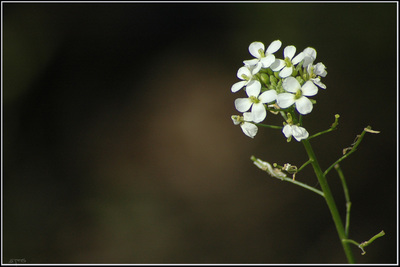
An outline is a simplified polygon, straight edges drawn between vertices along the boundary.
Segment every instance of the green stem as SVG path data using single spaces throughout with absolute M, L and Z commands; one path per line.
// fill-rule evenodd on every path
M 360 244 L 360 247 L 364 248 L 365 247 L 372 243 L 374 240 L 385 235 L 385 233 L 382 229 L 382 231 L 371 238 L 371 239 Z
M 315 188 L 303 183 L 296 180 L 294 180 L 286 177 L 281 180 L 283 180 L 300 186 L 304 188 L 312 191 L 322 196 L 323 197 L 324 197 L 324 193 L 321 191 Z
M 282 129 L 283 127 L 281 126 L 269 125 L 258 123 L 255 124 L 255 125 L 268 128 L 277 129 Z
M 313 168 L 318 180 L 325 197 L 326 202 L 330 211 L 338 233 L 341 242 L 348 261 L 350 263 L 355 263 L 354 257 L 352 253 L 351 248 L 347 242 L 342 240 L 347 239 L 346 233 L 342 223 L 342 221 L 333 197 L 330 188 L 317 160 L 317 159 L 309 141 L 304 139 L 302 142 L 312 163 Z
M 297 171 L 296 173 L 300 172 L 301 170 L 309 164 L 312 163 L 312 160 L 310 159 L 302 165 Z
M 346 215 L 345 230 L 346 236 L 349 236 L 350 218 L 350 214 L 351 204 L 350 197 L 347 185 L 345 179 L 344 175 L 338 163 L 336 166 L 335 164 L 335 169 L 337 172 L 341 180 L 346 202 Z
M 338 124 L 339 114 L 336 114 L 335 117 L 335 121 L 331 126 L 330 128 L 326 130 L 315 134 L 309 137 L 308 140 L 312 139 L 313 138 L 329 132 L 335 130 L 336 130 L 336 128 Z
M 376 239 L 385 235 L 385 233 L 382 229 L 382 231 L 371 238 L 370 240 L 362 242 L 361 244 L 353 240 L 349 239 L 344 239 L 341 241 L 348 243 L 354 244 L 355 245 L 362 250 L 362 255 L 365 255 L 366 253 L 364 249 L 364 247 L 368 246 L 369 245 Z

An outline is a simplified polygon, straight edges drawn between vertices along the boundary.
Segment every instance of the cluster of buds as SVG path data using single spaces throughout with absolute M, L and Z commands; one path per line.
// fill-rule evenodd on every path
M 266 50 L 264 44 L 260 42 L 254 42 L 250 44 L 249 49 L 250 54 L 256 58 L 243 61 L 244 65 L 237 71 L 237 77 L 242 80 L 232 85 L 231 90 L 234 94 L 243 89 L 248 97 L 236 99 L 234 103 L 237 110 L 244 115 L 233 115 L 232 119 L 235 124 L 240 126 L 245 134 L 253 139 L 257 133 L 258 129 L 257 125 L 265 120 L 268 111 L 274 114 L 281 113 L 285 120 L 282 132 L 290 142 L 292 136 L 298 141 L 308 138 L 308 133 L 298 120 L 294 112 L 304 115 L 308 114 L 312 111 L 315 100 L 307 98 L 318 94 L 318 88 L 326 89 L 326 87 L 321 81 L 321 77 L 325 77 L 327 74 L 325 65 L 321 63 L 314 64 L 317 53 L 314 48 L 308 47 L 295 56 L 296 52 L 296 47 L 292 45 L 285 47 L 283 51 L 283 59 L 276 58 L 274 54 L 281 48 L 282 44 L 280 40 L 275 40 L 270 44 Z

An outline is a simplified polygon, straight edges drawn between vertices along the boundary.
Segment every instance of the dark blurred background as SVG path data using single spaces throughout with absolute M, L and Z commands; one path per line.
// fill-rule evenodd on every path
M 254 139 L 245 136 L 238 126 L 233 125 L 230 116 L 237 113 L 232 102 L 244 92 L 231 93 L 230 86 L 238 80 L 236 73 L 243 60 L 252 58 L 248 51 L 250 42 L 260 41 L 267 45 L 278 38 L 284 43 L 276 55 L 281 58 L 284 46 L 295 45 L 299 52 L 310 45 L 317 50 L 317 61 L 327 65 L 326 90 L 320 90 L 312 113 L 304 117 L 304 125 L 311 134 L 329 128 L 336 113 L 341 115 L 338 130 L 311 140 L 323 170 L 342 155 L 342 149 L 350 146 L 367 125 L 382 133 L 366 135 L 358 150 L 341 164 L 347 179 L 352 204 L 350 238 L 362 243 L 382 230 L 387 234 L 367 247 L 364 257 L 355 245 L 354 254 L 358 263 L 397 263 L 397 257 L 397 58 L 397 3 L 391 3 L 203 3 L 30 3 L 2 3 L 3 9 L 3 264 L 15 259 L 25 259 L 27 263 L 345 263 L 346 259 L 324 198 L 294 185 L 274 179 L 255 167 L 250 160 L 251 154 L 272 163 L 302 165 L 308 158 L 301 144 L 294 140 L 288 144 L 281 131 L 262 128 Z M 339 178 L 333 169 L 328 179 L 341 214 L 345 216 L 345 201 Z M 310 165 L 295 177 L 298 181 L 319 187 Z M 281 125 L 281 119 L 269 113 L 266 123 Z

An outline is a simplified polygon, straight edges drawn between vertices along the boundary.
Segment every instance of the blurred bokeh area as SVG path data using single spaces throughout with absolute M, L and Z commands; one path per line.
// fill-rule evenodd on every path
M 362 243 L 384 229 L 386 235 L 365 248 L 365 255 L 354 245 L 353 252 L 358 263 L 396 263 L 398 259 L 397 150 L 397 3 L 183 3 L 31 3 L 3 2 L 3 264 L 15 259 L 25 259 L 27 263 L 59 263 L 152 264 L 175 263 L 287 263 L 346 263 L 346 259 L 325 201 L 321 196 L 290 183 L 273 178 L 252 164 L 251 155 L 271 163 L 301 165 L 308 160 L 304 147 L 293 139 L 289 144 L 280 130 L 260 128 L 254 140 L 245 136 L 239 126 L 233 124 L 230 116 L 236 114 L 234 99 L 245 96 L 243 91 L 234 94 L 229 89 L 238 80 L 236 73 L 246 59 L 252 59 L 247 48 L 252 41 L 261 41 L 267 46 L 277 38 L 284 44 L 276 55 L 282 59 L 284 46 L 294 45 L 299 52 L 310 46 L 317 50 L 317 61 L 326 64 L 328 75 L 322 81 L 328 86 L 313 98 L 317 101 L 312 112 L 302 118 L 310 134 L 330 128 L 336 114 L 340 114 L 338 129 L 310 141 L 323 169 L 328 168 L 369 124 L 378 134 L 366 134 L 357 151 L 342 162 L 341 167 L 346 177 L 352 203 L 350 238 Z M 343 220 L 345 215 L 345 200 L 340 180 L 333 169 L 327 177 Z M 319 188 L 311 164 L 295 176 L 297 180 Z M 282 126 L 282 119 L 269 113 L 265 123 Z

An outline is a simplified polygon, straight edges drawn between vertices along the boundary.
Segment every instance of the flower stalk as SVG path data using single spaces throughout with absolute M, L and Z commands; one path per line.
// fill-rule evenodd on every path
M 329 186 L 327 182 L 326 178 L 321 169 L 314 152 L 310 143 L 308 140 L 303 140 L 302 142 L 309 157 L 314 170 L 322 190 L 324 194 L 325 199 L 331 214 L 334 222 L 341 242 L 348 261 L 350 263 L 355 263 L 354 257 L 348 242 L 342 241 L 347 238 L 346 232 L 344 227 L 334 199 Z

